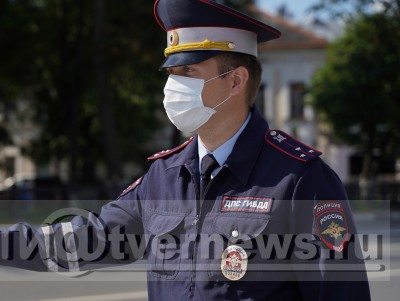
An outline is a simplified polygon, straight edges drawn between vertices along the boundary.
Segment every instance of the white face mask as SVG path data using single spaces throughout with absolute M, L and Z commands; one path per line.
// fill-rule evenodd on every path
M 194 132 L 208 121 L 212 115 L 216 113 L 215 109 L 221 105 L 231 97 L 231 95 L 213 108 L 205 107 L 202 100 L 201 94 L 205 83 L 229 73 L 234 70 L 231 70 L 206 81 L 206 80 L 174 75 L 170 75 L 166 83 L 164 90 L 164 95 L 165 95 L 163 103 L 167 115 L 173 124 L 182 132 Z

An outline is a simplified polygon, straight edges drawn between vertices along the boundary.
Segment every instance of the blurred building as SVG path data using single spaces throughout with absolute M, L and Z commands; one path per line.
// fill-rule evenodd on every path
M 23 174 L 30 175 L 36 173 L 36 168 L 34 163 L 27 157 L 22 154 L 20 148 L 16 146 L 8 146 L 0 149 L 0 185 L 5 185 L 4 181 L 9 178 L 13 177 L 17 174 Z M 0 189 L 5 187 L 0 186 Z
M 307 88 L 316 70 L 324 64 L 325 60 L 325 50 L 328 43 L 325 39 L 319 38 L 312 33 L 292 24 L 280 17 L 273 17 L 265 13 L 263 15 L 267 18 L 269 24 L 280 29 L 282 33 L 282 37 L 280 39 L 261 44 L 259 48 L 259 57 L 263 65 L 262 89 L 263 101 L 258 103 L 270 123 L 271 127 L 275 127 L 283 130 L 297 137 L 306 143 L 312 145 L 316 145 L 316 117 L 312 108 L 305 103 Z
M 326 59 L 326 49 L 328 45 L 328 40 L 316 35 L 313 31 L 301 27 L 279 16 L 275 16 L 253 7 L 253 12 L 267 23 L 277 28 L 283 33 L 280 39 L 261 44 L 259 48 L 259 57 L 263 65 L 262 83 L 257 102 L 258 107 L 263 111 L 269 123 L 271 128 L 278 128 L 287 132 L 307 144 L 315 147 L 323 152 L 323 157 L 339 175 L 343 181 L 348 181 L 350 173 L 350 157 L 354 150 L 344 146 L 331 145 L 329 130 L 319 123 L 317 116 L 313 108 L 307 104 L 307 91 L 312 78 L 318 68 L 324 64 Z

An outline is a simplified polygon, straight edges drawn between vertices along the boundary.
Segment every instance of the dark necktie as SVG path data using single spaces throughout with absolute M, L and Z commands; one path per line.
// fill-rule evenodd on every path
M 200 200 L 204 200 L 205 197 L 206 189 L 211 179 L 211 175 L 212 171 L 218 167 L 220 165 L 218 163 L 212 154 L 208 154 L 202 158 L 201 165 L 201 171 L 200 192 Z

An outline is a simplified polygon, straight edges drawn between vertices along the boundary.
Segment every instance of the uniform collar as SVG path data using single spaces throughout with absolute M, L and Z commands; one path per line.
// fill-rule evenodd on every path
M 212 154 L 217 161 L 220 166 L 224 164 L 231 153 L 236 142 L 238 138 L 248 124 L 251 117 L 251 113 L 250 112 L 245 121 L 239 130 L 227 141 L 212 152 L 206 149 L 201 140 L 201 138 L 198 139 L 198 148 L 199 162 L 201 162 L 202 158 L 209 153 L 213 153 Z
M 177 167 L 186 166 L 193 175 L 197 174 L 199 172 L 198 163 L 198 155 L 197 151 L 198 147 L 198 143 L 199 143 L 197 135 L 196 135 L 191 143 L 190 143 L 180 152 L 178 156 L 174 156 L 170 159 L 175 160 L 171 162 L 170 163 L 167 169 Z
M 269 130 L 269 126 L 256 107 L 254 105 L 251 111 L 252 116 L 248 124 L 239 137 L 232 151 L 225 164 L 236 178 L 244 185 L 247 183 L 253 169 L 259 156 L 259 154 L 265 143 L 264 135 Z
M 247 124 L 244 128 L 242 132 L 238 137 L 232 151 L 224 164 L 240 182 L 245 186 L 257 160 L 260 152 L 265 143 L 264 136 L 269 129 L 267 122 L 265 120 L 260 113 L 257 108 L 253 107 L 251 111 L 251 116 Z M 179 156 L 174 157 L 175 161 L 170 163 L 169 168 L 180 166 L 186 166 L 192 174 L 198 173 L 199 169 L 198 142 L 199 143 L 197 135 L 193 141 L 189 144 L 180 152 Z

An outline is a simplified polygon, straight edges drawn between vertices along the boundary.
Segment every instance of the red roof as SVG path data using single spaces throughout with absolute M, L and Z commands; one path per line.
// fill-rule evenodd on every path
M 276 28 L 282 32 L 282 38 L 259 44 L 258 47 L 259 51 L 289 50 L 304 49 L 325 49 L 329 42 L 325 39 L 317 36 L 312 32 L 290 22 L 279 16 L 274 16 L 262 10 L 255 5 L 251 5 L 248 9 L 260 20 Z

